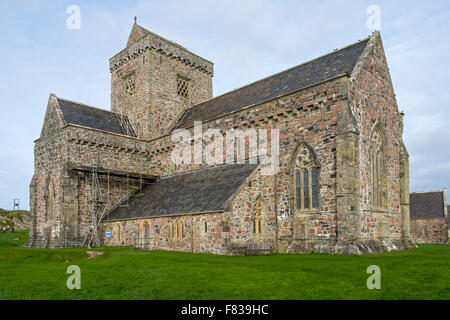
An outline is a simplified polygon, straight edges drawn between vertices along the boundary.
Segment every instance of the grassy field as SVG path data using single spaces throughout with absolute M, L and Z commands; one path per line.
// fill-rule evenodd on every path
M 418 249 L 360 256 L 346 256 L 322 254 L 305 254 L 237 257 L 158 251 L 146 251 L 130 248 L 96 248 L 106 253 L 90 261 L 85 249 L 66 249 L 52 250 L 21 247 L 27 238 L 27 231 L 19 231 L 15 233 L 0 233 L 0 299 L 450 299 L 450 245 L 420 245 Z M 369 265 L 378 265 L 381 269 L 381 290 L 369 290 L 366 286 L 367 275 L 366 270 Z M 78 265 L 81 270 L 81 290 L 69 290 L 66 286 L 67 275 L 66 270 L 69 265 Z

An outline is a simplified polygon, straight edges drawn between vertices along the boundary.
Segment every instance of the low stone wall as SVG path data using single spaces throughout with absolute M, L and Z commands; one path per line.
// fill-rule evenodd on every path
M 410 219 L 411 235 L 416 243 L 448 243 L 448 228 L 447 223 L 445 218 L 433 218 L 429 219 Z
M 227 254 L 226 241 L 228 232 L 224 231 L 224 224 L 223 217 L 225 213 L 206 213 L 202 214 L 165 216 L 148 218 L 113 221 L 104 220 L 100 226 L 100 234 L 101 242 L 107 246 L 130 246 L 150 250 L 162 250 L 220 254 Z M 108 232 L 109 237 L 105 236 Z

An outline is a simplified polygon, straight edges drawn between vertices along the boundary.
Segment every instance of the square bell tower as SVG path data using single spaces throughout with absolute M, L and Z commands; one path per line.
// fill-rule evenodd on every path
M 136 17 L 125 49 L 121 51 L 110 59 L 111 85 L 111 111 L 121 115 L 127 116 L 139 138 L 147 140 L 154 139 L 169 132 L 170 128 L 182 113 L 188 108 L 212 98 L 213 63 L 194 54 L 177 44 L 151 32 L 137 24 Z

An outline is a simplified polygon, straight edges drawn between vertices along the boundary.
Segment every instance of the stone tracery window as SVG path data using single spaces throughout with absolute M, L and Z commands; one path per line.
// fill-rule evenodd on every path
M 318 208 L 319 186 L 318 187 L 319 165 L 314 153 L 306 144 L 300 144 L 294 158 L 293 166 L 294 184 L 295 184 L 294 201 L 296 210 L 309 210 Z
M 136 77 L 134 73 L 133 73 L 124 78 L 124 87 L 126 94 L 130 96 L 135 94 L 135 90 Z
M 184 237 L 185 229 L 184 221 L 182 220 L 175 220 L 173 221 L 168 223 L 168 238 L 173 240 L 174 239 L 181 239 Z
M 175 221 L 174 224 L 174 232 L 173 237 L 174 239 L 178 239 L 179 237 L 179 226 L 177 221 Z
M 372 135 L 370 144 L 370 148 L 371 190 L 371 197 L 372 205 L 378 207 L 385 207 L 385 191 L 386 175 L 384 144 L 384 138 L 383 134 L 379 125 L 377 125 Z
M 183 77 L 179 76 L 178 75 L 177 82 L 177 95 L 181 97 L 186 98 L 189 96 L 189 80 Z

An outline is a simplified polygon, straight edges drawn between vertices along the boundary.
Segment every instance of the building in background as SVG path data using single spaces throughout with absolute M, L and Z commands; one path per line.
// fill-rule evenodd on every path
M 410 193 L 410 215 L 411 235 L 416 243 L 447 243 L 449 238 L 448 229 L 448 208 L 446 198 L 446 189 L 439 191 L 420 192 Z

